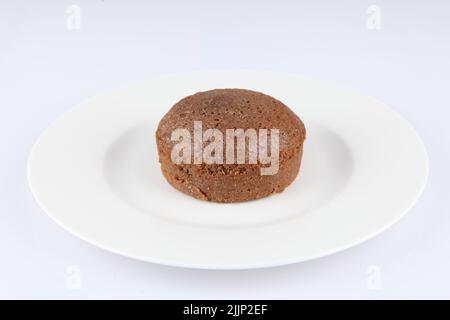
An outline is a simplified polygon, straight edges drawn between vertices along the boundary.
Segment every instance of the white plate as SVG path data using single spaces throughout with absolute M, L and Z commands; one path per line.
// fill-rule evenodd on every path
M 398 221 L 414 204 L 424 187 L 428 171 L 428 161 L 425 147 L 411 125 L 382 103 L 333 84 L 309 78 L 262 72 L 231 71 L 227 72 L 204 72 L 162 77 L 100 95 L 82 103 L 47 128 L 34 146 L 29 160 L 28 175 L 32 192 L 40 205 L 55 221 L 70 232 L 95 245 L 122 255 L 155 263 L 196 268 L 241 269 L 281 265 L 313 259 L 348 248 L 372 237 Z M 196 92 L 225 87 L 246 88 L 264 92 L 281 100 L 293 109 L 304 121 L 307 131 L 301 175 L 284 192 L 261 200 L 237 204 L 219 204 L 200 201 L 187 196 L 172 188 L 160 174 L 154 135 L 158 122 L 173 104 L 183 97 Z

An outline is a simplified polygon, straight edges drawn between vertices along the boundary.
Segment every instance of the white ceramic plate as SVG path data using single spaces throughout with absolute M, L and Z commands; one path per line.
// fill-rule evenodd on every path
M 34 146 L 29 160 L 28 175 L 31 189 L 40 206 L 59 224 L 72 233 L 93 244 L 116 253 L 141 260 L 163 264 L 196 268 L 241 269 L 281 265 L 313 259 L 348 248 L 372 237 L 398 221 L 416 201 L 424 187 L 428 171 L 427 155 L 423 144 L 411 125 L 390 109 L 376 100 L 330 83 L 302 77 L 262 72 L 231 71 L 227 72 L 204 72 L 162 77 L 100 95 L 82 103 L 48 127 Z M 264 92 L 277 98 L 292 108 L 304 121 L 307 131 L 301 175 L 284 192 L 261 200 L 237 204 L 219 204 L 200 201 L 187 196 L 172 188 L 160 174 L 154 135 L 159 120 L 179 98 L 200 91 L 227 87 L 245 88 Z

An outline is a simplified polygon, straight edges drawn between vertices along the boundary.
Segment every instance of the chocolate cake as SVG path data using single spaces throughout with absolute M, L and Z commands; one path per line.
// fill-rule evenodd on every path
M 270 96 L 254 91 L 239 89 L 217 89 L 198 93 L 184 98 L 174 105 L 161 120 L 156 133 L 157 145 L 162 173 L 168 182 L 178 190 L 199 199 L 217 202 L 237 202 L 259 199 L 281 191 L 293 182 L 299 171 L 306 132 L 303 123 L 296 114 L 281 102 Z

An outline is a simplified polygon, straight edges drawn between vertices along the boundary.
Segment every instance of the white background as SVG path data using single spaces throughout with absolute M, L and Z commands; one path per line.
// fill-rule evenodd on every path
M 192 299 L 289 298 L 450 298 L 450 206 L 449 202 L 450 160 L 450 74 L 450 1 L 389 0 L 297 1 L 230 1 L 127 1 L 111 0 L 35 1 L 0 1 L 0 298 L 181 298 Z M 376 238 L 339 254 L 304 263 L 282 267 L 249 271 L 216 271 L 192 270 L 148 264 L 115 255 L 92 246 L 67 233 L 50 220 L 34 201 L 28 189 L 26 178 L 26 164 L 30 148 L 45 127 L 80 101 L 96 94 L 157 75 L 198 70 L 231 68 L 260 69 L 307 75 L 340 83 L 377 98 L 390 105 L 413 124 L 425 142 L 430 156 L 430 176 L 426 190 L 417 204 L 403 220 Z M 68 30 L 66 8 L 73 3 L 81 8 L 81 30 Z M 366 28 L 367 7 L 374 4 L 381 8 L 381 31 Z M 376 290 L 368 284 L 374 275 L 370 265 L 380 272 L 381 286 Z M 73 287 L 72 270 L 80 271 L 81 288 Z

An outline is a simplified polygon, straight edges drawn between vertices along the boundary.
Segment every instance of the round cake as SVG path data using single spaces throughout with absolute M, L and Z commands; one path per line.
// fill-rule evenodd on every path
M 270 96 L 254 91 L 239 89 L 217 89 L 198 93 L 184 98 L 174 105 L 160 121 L 156 134 L 157 145 L 162 173 L 168 182 L 178 190 L 198 199 L 217 202 L 238 202 L 259 199 L 284 190 L 295 179 L 299 172 L 306 131 L 303 123 L 297 115 L 281 102 Z

